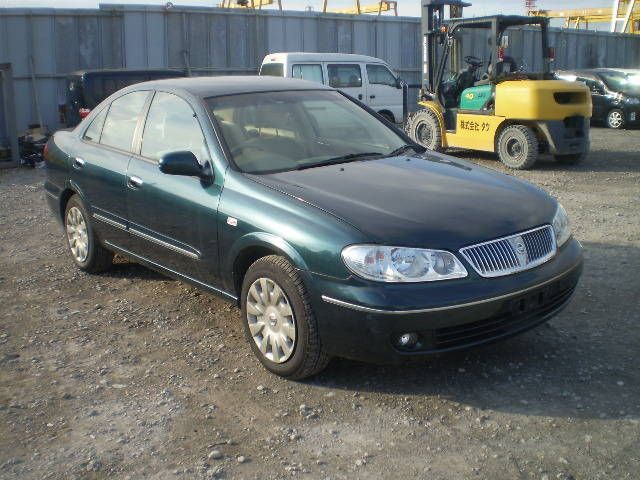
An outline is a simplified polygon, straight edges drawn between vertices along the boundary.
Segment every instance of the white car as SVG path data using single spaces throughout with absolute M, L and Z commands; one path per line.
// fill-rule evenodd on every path
M 380 59 L 364 55 L 333 53 L 297 53 L 289 52 L 269 54 L 265 56 L 260 69 L 260 75 L 264 75 L 297 78 L 320 83 L 333 87 L 361 101 L 393 123 L 401 123 L 403 119 L 403 90 L 401 82 L 390 66 Z

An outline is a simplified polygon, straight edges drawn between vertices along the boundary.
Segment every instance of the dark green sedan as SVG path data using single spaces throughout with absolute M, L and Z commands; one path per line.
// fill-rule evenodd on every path
M 278 375 L 298 379 L 320 372 L 332 356 L 387 362 L 479 345 L 521 333 L 551 318 L 568 304 L 582 271 L 582 247 L 572 236 L 563 206 L 542 190 L 526 182 L 441 154 L 426 151 L 368 108 L 336 90 L 300 80 L 269 77 L 222 77 L 175 79 L 142 83 L 120 90 L 100 104 L 72 131 L 58 131 L 46 146 L 47 174 L 45 189 L 49 205 L 63 225 L 70 256 L 80 269 L 93 273 L 110 268 L 114 252 L 222 296 L 240 306 L 246 338 L 263 366 Z

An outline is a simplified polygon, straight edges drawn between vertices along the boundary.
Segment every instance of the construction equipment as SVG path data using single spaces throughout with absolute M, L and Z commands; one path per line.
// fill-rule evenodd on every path
M 354 7 L 350 8 L 327 9 L 328 0 L 323 0 L 323 5 L 322 9 L 323 13 L 361 14 L 366 14 L 373 13 L 380 15 L 384 12 L 393 11 L 395 16 L 397 16 L 397 1 L 391 0 L 380 0 L 376 3 L 365 5 L 361 5 L 359 0 L 355 0 Z
M 612 32 L 640 34 L 640 2 L 633 0 L 621 0 L 614 2 L 614 8 L 588 8 L 557 10 L 548 10 L 528 9 L 528 15 L 542 17 L 564 19 L 564 28 L 588 28 L 590 24 L 599 23 L 610 23 Z
M 532 168 L 541 152 L 551 153 L 559 162 L 576 163 L 585 156 L 589 148 L 589 118 L 591 114 L 591 102 L 588 88 L 580 83 L 556 80 L 552 72 L 554 52 L 548 45 L 548 18 L 539 17 L 502 15 L 461 19 L 463 7 L 470 5 L 460 0 L 423 0 L 422 14 L 423 54 L 423 75 L 419 101 L 420 109 L 409 116 L 406 125 L 407 132 L 412 139 L 429 149 L 439 151 L 453 147 L 498 153 L 500 160 L 506 165 L 515 169 Z M 508 29 L 531 25 L 538 30 L 541 71 L 533 73 L 527 72 L 507 52 L 509 45 Z M 470 55 L 463 56 L 463 33 L 466 29 L 474 32 L 475 44 L 466 47 L 484 50 L 483 59 Z M 445 20 L 445 5 L 450 7 L 450 20 Z M 487 43 L 477 41 L 481 37 L 487 38 Z M 534 50 L 534 45 L 528 45 L 527 49 Z M 467 67 L 462 69 L 462 58 Z M 445 77 L 447 71 L 452 73 Z
M 220 8 L 241 9 L 256 9 L 260 10 L 263 6 L 267 6 L 272 5 L 277 2 L 273 0 L 222 0 L 220 4 Z M 277 0 L 279 10 L 282 10 L 282 5 L 281 0 Z

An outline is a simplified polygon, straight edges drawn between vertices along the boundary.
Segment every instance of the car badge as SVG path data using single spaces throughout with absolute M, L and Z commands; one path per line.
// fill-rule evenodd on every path
M 516 237 L 510 238 L 509 241 L 513 249 L 517 256 L 520 266 L 528 264 L 528 254 L 526 246 L 522 237 L 517 235 Z

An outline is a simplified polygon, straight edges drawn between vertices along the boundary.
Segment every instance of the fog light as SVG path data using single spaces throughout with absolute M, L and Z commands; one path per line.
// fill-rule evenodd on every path
M 396 342 L 399 347 L 408 348 L 415 346 L 418 341 L 418 335 L 415 333 L 405 333 L 397 336 Z

